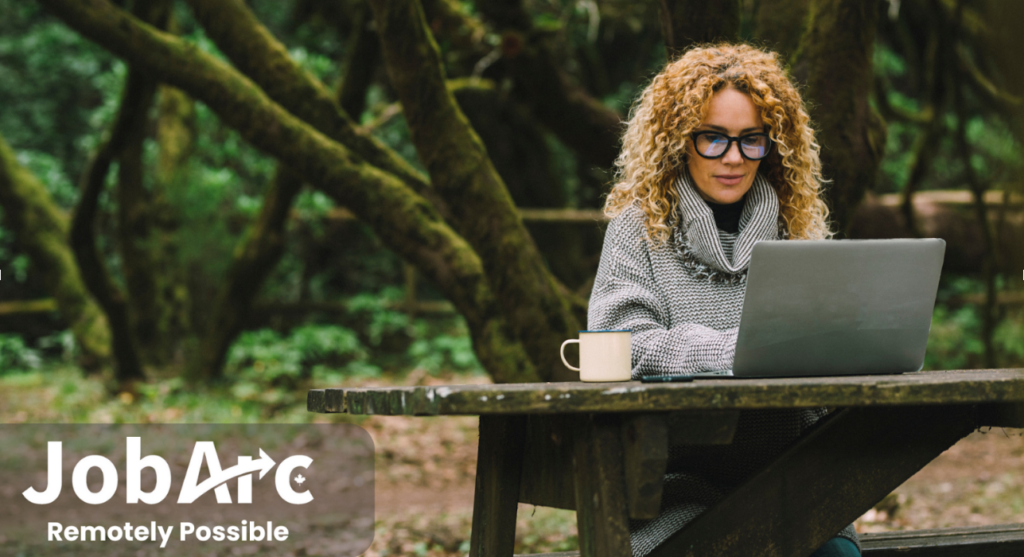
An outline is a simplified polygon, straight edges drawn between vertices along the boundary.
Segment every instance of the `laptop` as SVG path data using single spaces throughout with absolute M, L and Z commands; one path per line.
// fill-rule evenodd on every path
M 732 373 L 733 377 L 783 377 L 891 374 L 922 370 L 946 243 L 940 239 L 896 239 L 892 240 L 843 240 L 759 242 L 753 248 Z

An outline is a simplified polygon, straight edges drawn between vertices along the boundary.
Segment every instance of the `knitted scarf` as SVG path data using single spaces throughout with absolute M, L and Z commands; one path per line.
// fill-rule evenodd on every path
M 725 254 L 711 209 L 698 193 L 688 172 L 684 171 L 675 184 L 680 197 L 679 216 L 674 235 L 674 246 L 685 267 L 698 278 L 705 278 L 713 282 L 744 283 L 754 244 L 759 241 L 776 240 L 784 236 L 779 211 L 779 200 L 769 181 L 759 174 L 755 176 L 753 184 L 747 194 L 739 226 L 740 231 L 733 248 L 731 259 Z

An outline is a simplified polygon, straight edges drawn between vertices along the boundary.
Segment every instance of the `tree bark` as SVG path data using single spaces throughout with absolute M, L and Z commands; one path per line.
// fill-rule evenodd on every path
M 487 55 L 492 47 L 484 42 L 488 31 L 480 20 L 466 13 L 465 9 L 458 0 L 424 0 L 423 7 L 432 30 L 448 44 L 458 57 L 468 57 L 475 61 Z
M 724 0 L 717 2 L 709 2 L 702 0 L 661 0 L 661 12 L 662 29 L 669 60 L 673 60 L 695 45 L 723 41 L 735 41 L 739 34 L 741 8 L 739 0 Z
M 96 370 L 110 360 L 110 330 L 104 313 L 88 293 L 68 243 L 69 219 L 57 208 L 43 184 L 17 161 L 14 153 L 0 136 L 0 206 L 3 222 L 14 234 L 19 246 L 24 250 L 41 279 L 42 285 L 56 301 L 58 311 L 70 327 L 80 351 L 80 366 L 91 371 Z
M 209 34 L 243 71 L 254 78 L 268 94 L 318 130 L 366 157 L 369 163 L 394 174 L 427 199 L 446 217 L 448 211 L 447 204 L 420 174 L 374 138 L 355 129 L 349 117 L 327 93 L 323 85 L 291 59 L 282 45 L 276 42 L 248 9 L 238 0 L 191 2 L 195 12 Z M 513 339 L 504 339 L 505 324 L 485 322 L 498 318 L 496 309 L 484 307 L 469 311 L 466 305 L 452 299 L 467 320 L 477 340 L 488 343 L 504 343 Z M 490 347 L 480 346 L 478 355 L 486 367 L 489 362 L 507 369 L 519 356 L 509 357 L 521 349 L 494 345 Z M 497 381 L 532 377 L 535 371 L 523 361 L 512 364 L 513 370 L 488 367 Z M 503 355 L 496 359 L 489 357 L 490 353 Z M 438 280 L 434 274 L 426 272 L 427 276 Z M 488 316 L 482 321 L 472 316 Z M 481 276 L 478 280 L 487 281 Z
M 157 89 L 155 135 L 158 147 L 157 163 L 149 187 L 144 184 L 144 144 L 153 129 L 151 118 L 146 117 L 135 119 L 118 156 L 118 248 L 129 301 L 129 314 L 142 359 L 149 364 L 161 366 L 170 363 L 182 340 L 191 332 L 188 314 L 189 297 L 186 276 L 177 260 L 177 238 L 178 218 L 167 198 L 167 190 L 178 186 L 179 172 L 191 153 L 195 131 L 194 102 L 180 90 L 158 84 L 152 75 L 148 75 Z M 135 10 L 140 19 L 166 31 L 177 33 L 177 26 L 168 0 L 135 3 Z
M 451 209 L 456 230 L 471 243 L 481 257 L 485 271 L 506 316 L 545 380 L 565 375 L 554 347 L 580 329 L 572 299 L 552 276 L 516 211 L 505 185 L 494 168 L 482 143 L 446 86 L 439 51 L 428 28 L 419 0 L 379 0 L 372 3 L 381 39 L 384 58 L 392 83 L 398 94 L 419 156 L 428 169 L 434 185 Z
M 419 270 L 432 279 L 467 320 L 479 359 L 497 381 L 532 381 L 538 377 L 536 369 L 500 314 L 478 258 L 470 246 L 445 223 L 433 205 L 392 174 L 372 166 L 340 144 L 334 142 L 269 99 L 263 91 L 233 69 L 182 40 L 149 27 L 105 1 L 94 1 L 88 6 L 73 0 L 40 0 L 48 9 L 72 28 L 131 63 L 161 71 L 161 78 L 207 104 L 221 119 L 255 147 L 289 164 L 309 182 L 349 209 L 370 226 L 388 247 L 417 266 Z
M 135 72 L 129 71 L 129 80 L 146 80 L 146 104 L 138 106 L 139 116 L 124 120 L 124 143 L 116 156 L 118 162 L 116 190 L 117 208 L 117 244 L 127 297 L 130 302 L 126 306 L 131 327 L 142 359 L 152 362 L 160 359 L 156 354 L 163 351 L 158 345 L 167 338 L 160 331 L 166 309 L 158 294 L 163 276 L 152 228 L 152 193 L 143 184 L 144 176 L 143 150 L 149 120 L 146 116 L 156 94 L 156 82 Z
M 105 313 L 110 325 L 116 380 L 122 384 L 144 378 L 127 301 L 117 284 L 112 280 L 96 243 L 95 224 L 100 196 L 104 188 L 111 165 L 131 139 L 132 132 L 144 126 L 156 89 L 156 83 L 136 69 L 129 69 L 122 94 L 119 110 L 111 127 L 87 165 L 80 183 L 80 197 L 72 219 L 70 234 L 70 244 L 85 284 Z
M 561 209 L 568 205 L 568 193 L 561 177 L 557 173 L 544 132 L 539 123 L 505 93 L 493 86 L 449 88 L 474 129 L 484 143 L 488 155 L 507 188 L 516 206 L 520 207 Z M 594 230 L 575 223 L 527 222 L 526 226 L 553 274 L 562 283 L 571 288 L 575 288 L 587 281 L 595 271 L 587 260 L 600 253 L 588 253 L 584 236 Z
M 154 179 L 152 189 L 144 185 L 144 144 L 150 129 L 149 109 L 155 100 L 158 84 L 153 76 L 130 72 L 129 79 L 143 82 L 137 86 L 144 88 L 146 97 L 137 108 L 140 114 L 121 120 L 123 141 L 118 150 L 117 211 L 117 243 L 128 300 L 128 315 L 141 359 L 151 364 L 162 365 L 168 363 L 181 333 L 174 325 L 183 307 L 173 294 L 183 282 L 168 249 L 170 210 L 163 195 L 164 182 Z M 158 28 L 167 29 L 170 23 L 170 1 L 156 1 L 136 4 L 136 11 L 141 20 L 152 23 Z M 183 152 L 188 146 L 174 145 L 172 149 Z M 158 168 L 170 163 L 161 159 Z M 178 152 L 172 156 L 181 157 L 186 153 Z
M 803 36 L 797 56 L 796 74 L 806 76 L 808 104 L 818 132 L 824 176 L 830 183 L 826 195 L 835 229 L 843 236 L 847 231 L 852 213 L 867 191 L 873 187 L 876 173 L 885 145 L 885 123 L 869 103 L 873 77 L 872 55 L 878 12 L 876 3 L 859 0 L 813 0 L 807 32 Z
M 363 6 L 356 20 L 352 22 L 351 35 L 348 42 L 348 51 L 345 58 L 344 73 L 338 89 L 338 105 L 358 123 L 365 108 L 367 91 L 380 59 L 379 41 L 374 31 L 368 27 L 373 20 L 368 8 Z

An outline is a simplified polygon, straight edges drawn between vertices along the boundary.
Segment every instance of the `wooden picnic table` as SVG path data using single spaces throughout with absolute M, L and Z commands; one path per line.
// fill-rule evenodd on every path
M 806 556 L 963 437 L 982 426 L 1024 427 L 1024 369 L 999 369 L 910 373 L 901 375 L 762 379 L 702 379 L 689 383 L 547 383 L 309 390 L 307 406 L 311 412 L 369 415 L 480 415 L 480 433 L 470 556 L 512 556 L 518 502 L 576 510 L 582 557 L 630 556 L 628 519 L 654 518 L 659 512 L 669 444 L 715 445 L 731 443 L 742 410 L 828 407 L 829 416 L 750 479 L 655 550 L 654 556 Z M 907 534 L 861 535 L 866 556 L 905 555 L 1024 555 L 1024 527 L 1004 526 L 996 528 L 939 530 Z

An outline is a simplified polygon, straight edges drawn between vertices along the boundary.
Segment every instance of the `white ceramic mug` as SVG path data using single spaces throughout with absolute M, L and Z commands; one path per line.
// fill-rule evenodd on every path
M 562 344 L 560 352 L 563 363 L 569 368 L 580 373 L 581 381 L 590 382 L 631 381 L 631 330 L 598 330 L 596 331 L 579 331 L 580 339 L 568 339 Z M 580 347 L 580 368 L 574 367 L 567 362 L 563 350 L 570 343 L 578 343 Z

